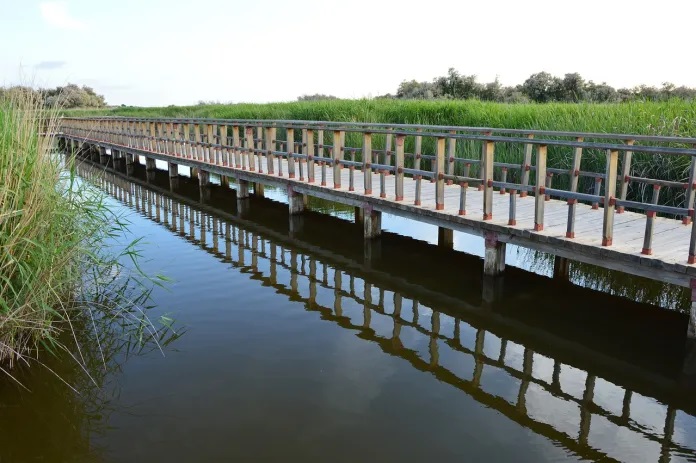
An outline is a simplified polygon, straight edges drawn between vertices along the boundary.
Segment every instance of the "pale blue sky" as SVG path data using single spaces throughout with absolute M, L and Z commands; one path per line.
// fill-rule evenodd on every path
M 504 84 L 517 84 L 533 73 L 543 70 L 559 75 L 577 71 L 587 78 L 620 87 L 644 83 L 659 85 L 665 81 L 696 87 L 696 65 L 693 60 L 693 20 L 696 7 L 692 0 L 633 1 L 615 0 L 589 0 L 574 2 L 556 0 L 414 1 L 351 0 L 243 1 L 201 0 L 182 2 L 171 0 L 66 0 L 62 1 L 0 0 L 0 84 L 31 82 L 38 86 L 56 86 L 70 82 L 91 85 L 112 104 L 156 105 L 192 104 L 202 99 L 237 102 L 289 101 L 304 93 L 326 93 L 348 98 L 367 97 L 393 92 L 403 79 L 429 80 L 453 67 L 465 74 L 477 74 L 482 82 L 499 77 Z

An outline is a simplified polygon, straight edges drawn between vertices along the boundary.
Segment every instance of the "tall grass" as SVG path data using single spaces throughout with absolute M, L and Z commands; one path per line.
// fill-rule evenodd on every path
M 302 101 L 289 103 L 175 106 L 147 108 L 123 107 L 106 110 L 70 110 L 66 115 L 84 116 L 99 115 L 147 117 L 185 117 L 241 119 L 267 119 L 424 124 L 605 133 L 696 137 L 696 103 L 677 99 L 661 102 L 644 102 L 636 101 L 618 104 L 572 103 L 528 104 L 511 104 L 465 100 L 342 100 Z M 633 158 L 632 175 L 684 182 L 688 177 L 689 159 L 682 157 L 636 154 Z M 522 145 L 499 144 L 496 148 L 496 161 L 522 164 Z M 585 150 L 581 170 L 602 173 L 605 168 L 605 155 L 601 151 Z M 570 168 L 572 160 L 572 149 L 551 147 L 549 151 L 549 167 Z M 460 158 L 479 159 L 481 147 L 474 142 L 458 142 L 456 156 Z M 678 204 L 683 200 L 683 191 L 663 191 L 661 203 Z M 630 199 L 649 200 L 652 192 L 634 184 L 629 194 Z M 590 194 L 594 187 L 593 178 L 582 178 L 579 190 Z M 346 140 L 347 146 L 360 147 L 361 143 L 357 134 L 348 134 Z M 556 176 L 553 186 L 561 188 L 567 187 L 568 179 Z M 382 149 L 384 145 L 383 137 L 373 136 L 374 149 Z M 432 141 L 425 139 L 423 147 L 425 153 L 434 152 Z M 507 179 L 513 182 L 520 180 L 518 171 L 510 171 Z M 406 152 L 413 151 L 413 140 L 406 139 Z M 325 133 L 325 143 L 331 144 L 331 133 Z M 471 174 L 476 175 L 478 169 L 474 164 Z M 424 168 L 431 167 L 424 161 Z M 283 140 L 282 130 L 278 135 Z
M 65 353 L 83 365 L 85 360 L 85 345 L 78 340 L 88 338 L 99 345 L 100 335 L 84 337 L 79 331 L 103 332 L 105 325 L 122 327 L 127 331 L 137 331 L 143 327 L 153 334 L 154 329 L 136 301 L 124 301 L 118 289 L 127 270 L 123 264 L 123 257 L 137 259 L 136 242 L 113 254 L 104 243 L 125 232 L 127 224 L 106 206 L 105 196 L 76 177 L 74 173 L 73 158 L 63 158 L 52 150 L 54 140 L 51 135 L 56 127 L 56 113 L 42 110 L 40 102 L 31 95 L 14 95 L 6 99 L 0 99 L 0 370 L 6 372 L 18 362 L 27 364 L 34 360 L 40 361 L 40 352 Z

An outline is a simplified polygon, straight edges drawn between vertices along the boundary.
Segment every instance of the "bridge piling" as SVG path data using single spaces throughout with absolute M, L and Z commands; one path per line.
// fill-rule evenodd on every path
M 259 182 L 254 182 L 253 185 L 253 194 L 258 197 L 262 197 L 261 198 L 265 197 L 265 191 L 264 184 L 263 184 Z
M 448 228 L 438 227 L 438 246 L 448 249 L 453 249 L 454 240 L 453 237 L 453 230 Z
M 505 243 L 498 240 L 498 236 L 496 233 L 488 232 L 485 235 L 484 269 L 484 275 L 489 276 L 497 276 L 503 273 L 505 268 L 505 253 L 506 247 Z
M 292 215 L 301 214 L 306 208 L 308 200 L 307 196 L 303 194 L 294 191 L 291 186 L 288 186 L 288 194 L 289 214 Z
M 558 256 L 555 256 L 554 261 L 553 278 L 558 280 L 567 281 L 569 280 L 569 260 L 566 258 Z
M 370 206 L 366 206 L 368 207 L 363 207 L 363 219 L 364 237 L 367 241 L 378 237 L 381 235 L 381 220 L 382 212 L 373 210 Z
M 248 199 L 249 197 L 249 182 L 245 180 L 242 180 L 238 178 L 237 181 L 237 188 L 236 192 L 238 200 L 243 199 Z

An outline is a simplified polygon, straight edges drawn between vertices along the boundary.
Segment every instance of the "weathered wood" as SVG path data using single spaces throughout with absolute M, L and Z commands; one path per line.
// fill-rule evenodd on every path
M 364 239 L 371 239 L 379 237 L 381 234 L 381 212 L 375 211 L 372 207 L 368 206 L 363 208 Z
M 449 249 L 452 249 L 454 245 L 454 230 L 442 227 L 438 227 L 438 246 Z
M 544 193 L 544 180 L 546 176 L 547 148 L 544 144 L 537 146 L 536 185 L 535 200 L 535 210 L 534 231 L 542 231 L 544 227 L 544 204 L 545 200 Z
M 435 165 L 436 183 L 436 210 L 440 210 L 444 209 L 444 176 L 443 178 L 445 163 L 445 138 L 439 137 L 436 142 L 436 161 Z
M 484 141 L 482 151 L 482 165 L 484 185 L 483 206 L 483 220 L 491 220 L 493 217 L 493 183 L 494 161 L 494 143 L 492 142 Z
M 372 193 L 372 137 L 371 133 L 363 133 L 362 159 L 363 157 L 363 173 L 364 177 L 363 181 L 364 187 L 364 195 L 371 195 Z
M 288 167 L 288 177 L 291 179 L 295 178 L 295 170 L 294 147 L 294 129 L 288 128 L 286 131 L 286 147 Z
M 404 198 L 404 152 L 405 136 L 397 134 L 395 142 L 396 151 L 395 158 L 396 175 L 395 176 L 395 201 L 402 201 Z
M 611 246 L 613 241 L 613 230 L 615 207 L 614 203 L 616 188 L 618 153 L 616 150 L 607 150 L 607 164 L 605 180 L 604 213 L 603 223 L 602 246 Z
M 334 188 L 337 189 L 341 188 L 341 169 L 342 167 L 341 162 L 344 158 L 344 137 L 343 139 L 344 132 L 340 131 L 333 131 L 333 137 L 332 156 L 334 164 L 333 165 L 333 176 Z
M 484 265 L 484 275 L 489 276 L 496 276 L 502 274 L 505 268 L 505 254 L 506 248 L 505 243 L 500 241 L 498 234 L 491 232 L 487 232 L 484 237 L 485 238 Z
M 632 151 L 625 151 L 623 155 L 620 186 L 619 198 L 622 200 L 626 200 L 630 178 L 630 173 L 632 158 Z M 616 213 L 624 213 L 624 207 L 619 205 L 616 209 Z M 630 146 L 634 145 L 634 140 L 629 140 L 625 143 Z

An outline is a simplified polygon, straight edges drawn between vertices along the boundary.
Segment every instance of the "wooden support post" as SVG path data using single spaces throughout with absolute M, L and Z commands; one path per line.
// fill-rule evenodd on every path
M 364 187 L 364 195 L 372 195 L 372 143 L 371 145 L 372 139 L 371 133 L 363 133 L 362 161 L 363 163 Z
M 220 178 L 220 183 L 222 187 L 230 188 L 229 187 L 229 177 L 225 175 L 221 175 Z
M 249 197 L 249 182 L 245 180 L 239 179 L 238 178 L 236 183 L 237 185 L 236 196 L 238 200 L 248 199 Z
M 363 207 L 363 211 L 364 239 L 372 239 L 381 236 L 381 218 L 382 212 L 373 210 L 371 205 L 367 204 Z
M 499 241 L 497 233 L 491 232 L 486 232 L 485 236 L 484 269 L 484 275 L 489 276 L 496 276 L 502 274 L 505 268 L 505 256 L 506 246 L 504 242 Z
M 184 136 L 183 150 L 182 153 L 183 157 L 190 159 L 193 157 L 193 148 L 191 144 L 190 127 L 190 123 L 183 124 Z
M 208 146 L 206 151 L 207 153 L 207 157 L 206 161 L 210 163 L 216 164 L 216 149 L 214 146 L 216 142 L 216 124 L 207 124 L 207 140 Z
M 395 160 L 396 173 L 395 178 L 395 201 L 402 201 L 404 198 L 404 175 L 405 137 L 404 135 L 397 134 L 395 142 L 396 145 Z
M 605 186 L 604 209 L 602 246 L 611 246 L 613 238 L 613 231 L 615 207 L 615 198 L 617 174 L 618 151 L 614 150 L 607 150 L 607 165 L 605 173 Z
M 364 221 L 364 209 L 361 207 L 356 206 L 354 209 L 354 213 L 355 221 L 356 224 L 362 224 Z
M 545 189 L 544 184 L 546 176 L 547 146 L 545 145 L 537 145 L 537 162 L 535 196 L 535 218 L 534 231 L 542 231 L 544 226 L 544 215 Z
M 293 190 L 292 185 L 288 185 L 287 191 L 288 195 L 289 213 L 291 215 L 299 214 L 303 212 L 306 208 L 307 204 L 307 196 L 301 193 L 298 193 Z
M 491 220 L 493 216 L 493 184 L 494 162 L 494 142 L 490 141 L 483 141 L 482 154 L 482 164 L 484 185 L 483 200 L 483 220 Z
M 342 166 L 341 162 L 344 158 L 344 132 L 340 131 L 333 131 L 333 146 L 332 151 L 333 163 L 333 175 L 334 189 L 338 189 L 341 188 L 341 170 Z
M 258 182 L 254 182 L 253 185 L 253 192 L 255 196 L 260 197 L 265 197 L 264 184 Z
M 555 256 L 554 260 L 553 277 L 558 280 L 565 281 L 569 281 L 569 261 L 566 257 Z
M 169 175 L 170 178 L 173 178 L 178 176 L 178 165 L 174 163 L 169 163 L 168 167 Z
M 149 171 L 154 171 L 156 168 L 156 163 L 154 158 L 151 158 L 147 157 L 146 160 L 146 170 Z
M 439 137 L 436 142 L 435 179 L 436 177 L 436 210 L 444 210 L 444 179 L 445 157 L 445 138 Z
M 453 249 L 454 242 L 453 235 L 453 230 L 448 228 L 438 227 L 438 246 L 448 249 Z

